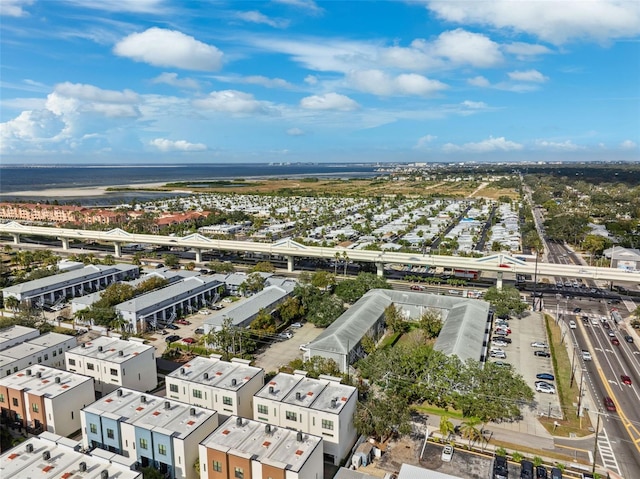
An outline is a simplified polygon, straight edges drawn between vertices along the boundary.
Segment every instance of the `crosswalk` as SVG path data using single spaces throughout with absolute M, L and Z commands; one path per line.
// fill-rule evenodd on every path
M 621 472 L 613 450 L 613 446 L 607 434 L 605 429 L 603 427 L 597 437 L 598 450 L 602 464 L 606 469 L 611 470 L 617 473 L 617 474 L 621 474 Z

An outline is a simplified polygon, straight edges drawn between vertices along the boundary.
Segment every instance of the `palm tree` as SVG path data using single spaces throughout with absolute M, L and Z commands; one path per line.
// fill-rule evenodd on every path
M 334 275 L 337 276 L 337 268 L 338 262 L 340 259 L 340 253 L 336 251 L 335 256 L 334 271 Z
M 455 428 L 453 424 L 450 420 L 448 416 L 442 415 L 440 419 L 440 423 L 439 430 L 441 434 L 443 442 L 446 442 L 449 438 L 454 432 Z
M 468 439 L 469 443 L 469 450 L 474 442 L 481 437 L 481 432 L 478 427 L 481 423 L 480 419 L 476 417 L 470 417 L 461 423 L 461 428 L 462 436 Z
M 342 253 L 342 256 L 344 260 L 344 276 L 346 276 L 348 262 L 349 258 L 346 252 L 346 251 Z

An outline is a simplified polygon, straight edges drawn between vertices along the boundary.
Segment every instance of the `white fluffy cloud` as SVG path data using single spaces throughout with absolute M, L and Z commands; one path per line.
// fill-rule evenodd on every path
M 24 7 L 29 6 L 33 4 L 34 0 L 0 0 L 0 16 L 17 17 L 21 17 L 29 14 L 24 10 Z
M 208 45 L 178 31 L 152 27 L 141 33 L 134 33 L 126 37 L 115 45 L 114 54 L 156 66 L 181 68 L 182 69 L 204 71 L 214 71 L 221 68 L 223 53 L 214 46 Z
M 243 12 L 237 12 L 236 15 L 237 18 L 246 22 L 260 24 L 264 24 L 276 28 L 283 28 L 288 27 L 289 21 L 284 19 L 273 19 L 265 15 L 258 11 L 245 11 Z
M 75 4 L 75 5 L 87 8 L 118 12 L 123 12 L 146 13 L 150 14 L 159 13 L 163 10 L 163 6 L 166 2 L 166 0 L 110 0 L 106 1 L 84 0 L 66 0 L 66 2 Z
M 515 42 L 501 46 L 502 50 L 508 53 L 515 55 L 519 59 L 524 60 L 528 60 L 532 57 L 540 56 L 540 55 L 552 53 L 552 50 L 543 45 L 538 44 L 534 44 L 519 42 Z
M 491 86 L 491 85 L 488 79 L 482 76 L 478 76 L 471 78 L 467 79 L 467 83 L 473 86 L 475 86 L 483 88 L 487 88 Z
M 15 118 L 4 123 L 0 123 L 0 138 L 2 138 L 3 150 L 10 149 L 14 140 L 26 140 L 24 141 L 47 139 L 55 139 L 66 126 L 59 116 L 48 110 L 36 110 L 34 111 L 24 111 Z
M 430 79 L 418 74 L 404 74 L 392 76 L 381 70 L 367 70 L 365 71 L 354 71 L 349 73 L 346 79 L 349 85 L 357 90 L 381 96 L 405 95 L 428 96 L 447 88 L 447 85 L 439 81 Z
M 457 145 L 450 143 L 443 145 L 442 150 L 447 153 L 463 152 L 483 153 L 501 151 L 503 152 L 523 150 L 523 145 L 506 139 L 502 137 L 495 138 L 491 136 L 490 138 L 479 142 L 472 142 L 461 145 Z
M 533 69 L 525 71 L 518 71 L 508 72 L 507 74 L 511 80 L 527 82 L 542 83 L 547 82 L 548 78 L 538 71 Z
M 541 149 L 557 151 L 565 151 L 567 152 L 572 151 L 576 151 L 584 149 L 584 146 L 577 145 L 570 140 L 567 140 L 563 142 L 558 142 L 543 140 L 536 140 L 535 145 Z
M 300 102 L 300 107 L 311 110 L 325 110 L 352 111 L 358 109 L 359 105 L 353 100 L 347 96 L 331 92 L 323 95 L 315 95 L 303 98 Z
M 139 100 L 138 94 L 130 90 L 117 91 L 101 89 L 92 85 L 65 82 L 55 86 L 54 91 L 47 97 L 46 108 L 58 115 L 73 115 L 93 113 L 113 118 L 124 117 L 136 117 L 140 114 L 136 105 Z
M 473 1 L 441 0 L 430 0 L 427 7 L 444 20 L 466 25 L 470 24 L 487 25 L 499 28 L 510 29 L 535 35 L 543 40 L 558 44 L 574 39 L 584 38 L 603 41 L 634 36 L 640 32 L 640 2 L 624 0 L 520 1 L 515 6 L 512 0 Z
M 291 136 L 302 136 L 305 134 L 304 130 L 303 130 L 299 128 L 295 127 L 287 130 L 286 133 Z
M 419 150 L 428 148 L 428 144 L 437 139 L 437 136 L 436 136 L 428 134 L 419 138 L 414 148 L 415 149 Z
M 161 138 L 157 138 L 151 141 L 150 140 L 150 145 L 154 147 L 163 152 L 169 152 L 182 151 L 186 152 L 191 151 L 203 151 L 207 149 L 207 145 L 200 143 L 191 143 L 187 141 L 183 140 L 177 140 L 175 141 L 167 139 Z
M 620 148 L 626 150 L 630 150 L 635 149 L 637 148 L 637 144 L 633 141 L 629 140 L 625 140 L 620 144 Z
M 253 95 L 235 90 L 212 91 L 206 98 L 193 101 L 194 106 L 199 108 L 234 114 L 267 113 L 269 108 L 267 103 L 256 100 Z
M 199 85 L 197 81 L 193 79 L 189 78 L 179 78 L 177 73 L 170 72 L 165 72 L 152 79 L 152 82 L 156 84 L 166 84 L 180 88 L 193 89 L 198 89 Z
M 503 57 L 499 45 L 491 40 L 486 36 L 481 34 L 469 32 L 462 29 L 455 30 L 442 33 L 433 44 L 433 51 L 435 55 L 445 58 L 457 64 L 468 64 L 477 67 L 492 67 L 502 63 Z

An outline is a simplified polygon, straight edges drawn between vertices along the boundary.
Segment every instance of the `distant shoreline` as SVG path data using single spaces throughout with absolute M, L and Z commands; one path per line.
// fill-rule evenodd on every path
M 59 188 L 25 191 L 19 191 L 7 193 L 0 193 L 0 201 L 8 201 L 4 198 L 11 197 L 24 198 L 43 198 L 48 197 L 57 199 L 70 197 L 71 198 L 90 197 L 101 196 L 114 191 L 107 191 L 112 188 L 121 188 L 132 192 L 143 189 L 163 187 L 167 182 L 157 182 L 155 183 L 120 185 L 100 186 Z M 184 191 L 172 190 L 166 193 L 177 192 L 185 193 Z

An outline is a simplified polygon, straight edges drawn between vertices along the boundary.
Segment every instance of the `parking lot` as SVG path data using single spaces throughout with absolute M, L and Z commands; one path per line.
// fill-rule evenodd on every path
M 303 323 L 302 328 L 289 328 L 293 335 L 292 339 L 284 339 L 271 345 L 262 353 L 258 355 L 255 361 L 255 365 L 262 368 L 267 372 L 277 371 L 282 366 L 287 364 L 294 359 L 302 358 L 303 352 L 300 348 L 300 345 L 308 343 L 313 340 L 325 330 L 317 327 L 310 323 Z

